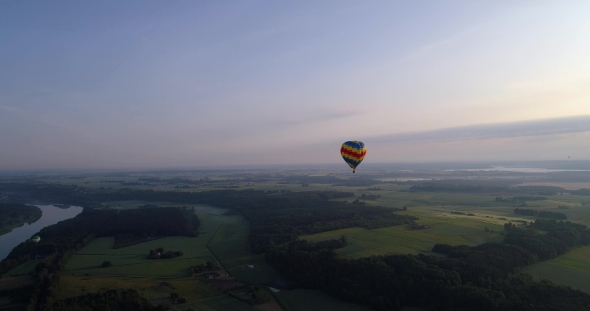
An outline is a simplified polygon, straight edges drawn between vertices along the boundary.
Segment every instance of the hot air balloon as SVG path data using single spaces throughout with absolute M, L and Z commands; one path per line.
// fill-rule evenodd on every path
M 341 147 L 341 155 L 345 162 L 353 169 L 353 174 L 355 171 L 357 166 L 361 163 L 364 158 L 366 154 L 366 148 L 363 142 L 357 141 L 348 141 L 343 143 Z

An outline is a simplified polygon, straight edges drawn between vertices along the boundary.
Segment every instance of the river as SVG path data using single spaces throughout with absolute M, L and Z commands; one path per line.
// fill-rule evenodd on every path
M 73 206 L 66 209 L 62 209 L 51 205 L 36 205 L 42 210 L 42 217 L 38 220 L 30 225 L 26 223 L 22 226 L 14 229 L 8 233 L 0 236 L 0 260 L 4 259 L 14 247 L 32 237 L 36 233 L 37 233 L 43 228 L 54 224 L 64 220 L 72 218 L 81 213 L 83 209 L 81 207 Z M 42 235 L 40 239 L 44 239 Z

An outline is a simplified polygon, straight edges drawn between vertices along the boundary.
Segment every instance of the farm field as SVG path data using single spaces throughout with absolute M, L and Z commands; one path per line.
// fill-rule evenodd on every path
M 18 275 L 27 274 L 34 271 L 36 265 L 39 263 L 45 261 L 42 259 L 32 259 L 22 264 L 2 275 L 2 277 L 14 276 Z
M 228 310 L 237 311 L 259 311 L 258 309 L 231 297 L 226 295 L 222 295 L 224 296 L 215 297 L 191 303 L 184 304 L 171 306 L 171 310 L 183 311 L 187 310 L 204 311 L 230 311 Z
M 28 285 L 32 283 L 32 280 L 30 276 L 20 276 L 16 277 L 4 277 L 0 279 L 0 291 L 7 289 L 19 287 Z
M 531 274 L 534 280 L 538 281 L 542 279 L 548 279 L 556 284 L 568 286 L 585 292 L 590 294 L 590 246 L 586 246 L 571 251 L 560 257 L 547 261 L 538 263 L 524 268 L 521 272 Z
M 253 255 L 248 248 L 249 242 L 248 243 L 249 226 L 247 222 L 239 216 L 226 216 L 208 245 L 211 251 L 223 265 L 237 280 L 252 284 L 266 284 L 274 282 L 279 277 L 275 270 L 265 263 L 264 255 Z M 254 268 L 248 268 L 247 265 L 254 265 Z
M 359 305 L 343 302 L 332 297 L 322 292 L 314 290 L 296 289 L 295 290 L 283 291 L 273 294 L 286 311 L 323 311 L 327 310 L 350 311 L 369 311 L 373 309 Z
M 348 239 L 349 245 L 335 251 L 346 258 L 355 259 L 374 255 L 389 254 L 407 254 L 430 253 L 433 246 L 437 243 L 442 243 L 454 245 L 475 245 L 487 241 L 501 240 L 500 236 L 496 234 L 490 234 L 490 238 L 486 238 L 481 234 L 477 236 L 471 235 L 467 232 L 474 232 L 474 230 L 467 229 L 461 232 L 459 228 L 453 228 L 441 229 L 445 234 L 449 234 L 449 230 L 455 231 L 455 235 L 451 234 L 446 236 L 436 236 L 434 231 L 417 233 L 411 232 L 405 228 L 393 228 L 391 227 L 372 230 L 361 228 L 352 228 L 344 229 L 302 237 L 304 239 L 315 241 L 327 240 L 344 236 Z M 427 229 L 414 231 L 427 231 Z
M 475 245 L 487 242 L 500 242 L 503 238 L 503 224 L 507 221 L 486 217 L 482 214 L 475 216 L 458 215 L 445 211 L 428 208 L 411 208 L 416 211 L 412 214 L 421 218 L 416 222 L 420 225 L 428 225 L 429 229 L 413 230 L 406 226 L 395 226 L 376 229 L 350 228 L 304 236 L 300 238 L 312 241 L 327 240 L 344 236 L 348 239 L 349 245 L 335 251 L 344 257 L 353 259 L 382 254 L 405 254 L 430 253 L 433 246 L 437 243 L 442 243 L 454 245 Z M 492 233 L 485 233 L 485 227 L 496 232 Z
M 125 276 L 168 277 L 177 278 L 189 276 L 189 267 L 198 264 L 203 264 L 209 261 L 215 262 L 215 258 L 207 249 L 207 244 L 214 234 L 221 222 L 222 216 L 207 214 L 200 215 L 202 223 L 199 236 L 195 237 L 168 237 L 117 249 L 112 248 L 114 237 L 97 238 L 72 256 L 66 265 L 64 273 L 79 274 Z M 177 258 L 153 260 L 146 259 L 149 251 L 162 246 L 166 250 L 183 251 L 183 256 Z M 103 261 L 111 261 L 114 266 L 105 268 L 100 267 Z
M 136 290 L 141 294 L 146 296 L 152 303 L 157 304 L 167 302 L 170 296 L 170 293 L 175 292 L 189 301 L 195 301 L 223 295 L 223 292 L 196 279 L 164 279 L 129 277 L 82 276 L 72 275 L 63 275 L 60 280 L 57 298 L 64 299 L 74 297 L 87 293 L 94 292 L 98 292 L 115 289 L 124 289 L 131 288 Z

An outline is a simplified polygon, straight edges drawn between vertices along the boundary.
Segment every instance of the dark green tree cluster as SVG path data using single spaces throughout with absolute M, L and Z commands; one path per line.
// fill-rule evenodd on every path
M 162 306 L 154 307 L 147 299 L 143 297 L 136 291 L 131 289 L 125 290 L 111 290 L 100 293 L 91 293 L 76 297 L 58 301 L 48 305 L 47 305 L 46 311 L 102 311 L 106 310 L 113 311 L 127 311 L 131 310 L 142 311 L 163 311 L 169 309 Z
M 586 226 L 565 221 L 537 219 L 533 224 L 526 228 L 513 228 L 509 230 L 504 242 L 509 244 L 516 245 L 535 253 L 540 260 L 547 260 L 564 254 L 571 249 L 580 246 L 590 245 L 590 230 Z M 547 233 L 540 233 L 535 230 L 541 230 Z
M 190 267 L 190 271 L 193 276 L 201 273 L 207 271 L 211 271 L 215 269 L 215 266 L 213 262 L 209 261 L 207 261 L 206 264 L 200 264 L 193 266 Z
M 103 268 L 105 268 L 113 266 L 112 262 L 110 261 L 103 261 L 102 265 L 100 266 Z
M 15 203 L 0 203 L 0 228 L 21 225 L 25 223 L 31 223 L 36 221 L 42 217 L 42 211 L 37 207 L 23 204 Z
M 182 251 L 166 251 L 165 252 L 163 248 L 159 248 L 155 250 L 150 250 L 149 255 L 148 253 L 147 259 L 170 259 L 182 256 L 183 255 Z
M 177 293 L 176 292 L 172 292 L 171 294 L 170 292 L 170 299 L 172 303 L 182 304 L 187 302 L 186 298 L 185 298 L 181 296 Z
M 530 209 L 523 209 L 515 208 L 514 213 L 521 215 L 532 216 L 536 216 L 544 218 L 550 218 L 554 219 L 563 220 L 567 219 L 567 216 L 564 214 L 559 212 L 543 211 L 538 211 Z
M 495 201 L 498 202 L 519 203 L 526 203 L 526 201 L 536 201 L 547 200 L 547 198 L 546 197 L 534 196 L 515 196 L 506 198 L 500 197 L 496 197 Z
M 569 191 L 570 194 L 584 196 L 590 196 L 590 189 L 586 188 L 582 188 L 577 190 Z
M 381 197 L 381 195 L 366 194 L 362 194 L 360 198 L 362 199 L 369 200 L 375 200 Z
M 274 248 L 266 254 L 267 261 L 292 281 L 291 286 L 321 290 L 341 300 L 370 306 L 376 310 L 399 310 L 404 306 L 413 306 L 460 310 L 492 310 L 496 311 L 537 310 L 587 310 L 587 306 L 590 301 L 590 295 L 564 287 L 556 286 L 548 282 L 534 283 L 529 275 L 512 275 L 513 268 L 534 263 L 537 259 L 536 255 L 527 250 L 507 244 L 489 243 L 474 247 L 455 247 L 447 245 L 436 245 L 435 250 L 447 254 L 448 258 L 424 255 L 400 255 L 376 256 L 354 260 L 339 258 L 332 249 L 323 249 L 313 243 L 305 241 L 295 241 L 286 245 Z

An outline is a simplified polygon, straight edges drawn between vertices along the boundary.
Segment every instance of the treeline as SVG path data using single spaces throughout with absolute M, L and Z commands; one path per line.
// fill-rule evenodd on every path
M 571 249 L 580 246 L 590 245 L 590 229 L 583 225 L 574 223 L 567 221 L 561 221 L 537 219 L 533 224 L 524 229 L 518 228 L 514 226 L 510 226 L 510 223 L 505 225 L 505 229 L 508 231 L 504 243 L 521 247 L 537 255 L 540 260 L 544 260 L 551 259 L 564 254 Z M 535 231 L 535 229 L 545 231 L 547 234 L 542 234 Z
M 515 208 L 514 213 L 521 215 L 532 216 L 536 216 L 544 218 L 549 218 L 561 220 L 566 220 L 567 218 L 568 217 L 564 214 L 559 212 L 543 211 L 538 211 L 530 209 L 524 209 Z
M 437 182 L 425 182 L 411 186 L 408 191 L 413 192 L 445 192 L 480 193 L 478 194 L 487 193 L 503 193 L 526 194 L 532 196 L 544 196 L 556 195 L 563 192 L 570 192 L 561 187 L 541 186 L 516 186 L 518 187 L 501 186 L 486 184 L 459 183 Z
M 527 201 L 534 201 L 547 200 L 547 198 L 546 197 L 534 196 L 515 196 L 513 197 L 506 198 L 500 197 L 496 197 L 495 201 L 498 202 L 503 202 L 520 203 L 524 203 Z
M 97 293 L 91 293 L 76 297 L 58 301 L 47 305 L 46 311 L 102 311 L 106 310 L 113 311 L 127 311 L 131 310 L 138 311 L 163 311 L 169 309 L 162 305 L 155 307 L 144 297 L 136 291 L 132 289 L 124 290 L 109 290 L 105 292 Z
M 206 271 L 211 271 L 215 269 L 215 264 L 210 261 L 207 261 L 206 264 L 198 264 L 189 268 L 190 270 L 191 275 L 193 276 L 197 274 L 202 273 Z
M 148 253 L 147 259 L 169 259 L 179 257 L 183 255 L 182 251 L 166 251 L 165 252 L 163 248 L 158 248 L 155 250 L 150 250 L 149 255 Z
M 19 225 L 26 223 L 31 223 L 36 221 L 42 217 L 42 211 L 36 206 L 32 206 L 23 204 L 15 203 L 0 203 L 0 228 L 5 227 L 9 227 Z
M 569 190 L 570 194 L 584 196 L 590 196 L 590 189 L 586 188 L 582 188 L 582 189 L 570 191 Z
M 376 256 L 354 260 L 338 258 L 332 248 L 324 248 L 315 243 L 300 240 L 269 250 L 266 255 L 267 261 L 292 281 L 291 286 L 321 290 L 340 300 L 367 305 L 376 310 L 399 310 L 405 306 L 460 310 L 528 311 L 539 310 L 588 310 L 590 295 L 567 287 L 557 286 L 548 281 L 533 282 L 531 275 L 514 274 L 517 268 L 529 265 L 558 255 L 577 245 L 586 245 L 590 242 L 588 229 L 582 225 L 538 219 L 534 224 L 524 229 L 509 226 L 506 241 L 502 243 L 487 243 L 473 247 L 436 244 L 432 251 L 447 255 L 444 257 L 424 255 L 398 255 Z M 545 234 L 536 233 L 535 228 L 549 232 Z M 554 253 L 548 250 L 557 249 Z
M 363 199 L 370 200 L 374 200 L 381 197 L 381 195 L 366 194 L 362 194 L 360 198 Z

